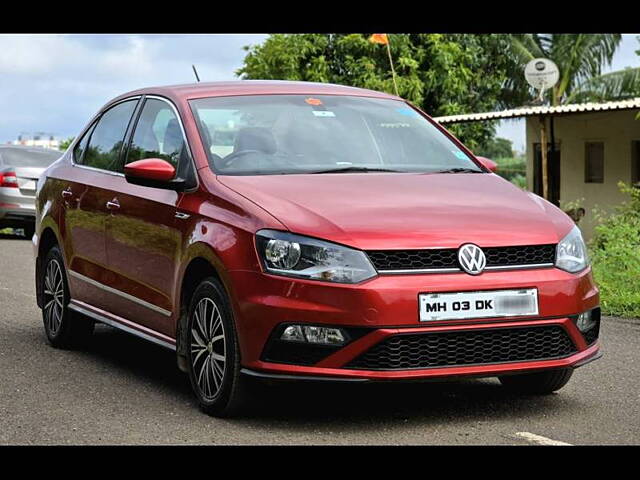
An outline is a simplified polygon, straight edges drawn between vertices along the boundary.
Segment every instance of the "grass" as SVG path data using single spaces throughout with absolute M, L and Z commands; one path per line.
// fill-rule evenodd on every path
M 594 236 L 589 244 L 589 248 L 595 280 L 600 289 L 601 306 L 604 313 L 610 315 L 626 317 L 640 317 L 640 189 L 633 188 L 620 183 L 620 188 L 623 193 L 629 194 L 631 201 L 618 206 L 615 213 L 599 219 L 600 223 L 596 226 Z

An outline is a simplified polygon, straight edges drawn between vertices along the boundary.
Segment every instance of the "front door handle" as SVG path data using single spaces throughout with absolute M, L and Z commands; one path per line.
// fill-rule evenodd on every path
M 114 201 L 108 201 L 106 204 L 107 209 L 112 210 L 116 210 L 120 208 L 120 204 L 118 203 L 116 199 L 112 200 Z

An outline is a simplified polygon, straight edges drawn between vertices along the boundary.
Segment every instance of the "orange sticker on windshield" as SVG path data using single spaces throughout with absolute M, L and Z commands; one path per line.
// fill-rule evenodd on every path
M 319 99 L 309 97 L 311 98 L 306 98 L 305 101 L 307 103 L 310 105 L 315 106 L 322 105 L 322 101 Z

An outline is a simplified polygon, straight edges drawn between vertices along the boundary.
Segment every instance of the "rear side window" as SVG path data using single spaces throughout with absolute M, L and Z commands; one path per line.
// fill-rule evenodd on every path
M 137 100 L 130 100 L 118 104 L 105 112 L 98 121 L 91 134 L 82 159 L 82 164 L 91 167 L 110 171 L 121 172 L 123 171 L 119 157 L 126 131 L 137 102 Z M 82 142 L 78 144 L 81 146 Z
M 125 163 L 147 158 L 159 158 L 171 163 L 177 171 L 180 159 L 186 152 L 184 139 L 178 118 L 170 105 L 164 101 L 151 98 L 146 100 L 135 130 Z
M 94 127 L 95 127 L 95 122 L 86 132 L 80 141 L 75 145 L 73 152 L 73 159 L 76 164 L 82 164 L 83 160 L 83 156 L 87 146 L 90 137 Z

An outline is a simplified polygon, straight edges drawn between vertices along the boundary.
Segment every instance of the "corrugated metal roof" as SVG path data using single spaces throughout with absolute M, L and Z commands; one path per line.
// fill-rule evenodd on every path
M 524 107 L 501 111 L 434 117 L 435 120 L 442 124 L 451 123 L 467 122 L 485 120 L 512 118 L 541 115 L 555 115 L 569 113 L 600 111 L 622 110 L 631 109 L 640 109 L 640 96 L 629 100 L 615 101 L 603 103 L 592 103 L 572 104 L 557 106 L 540 106 Z

